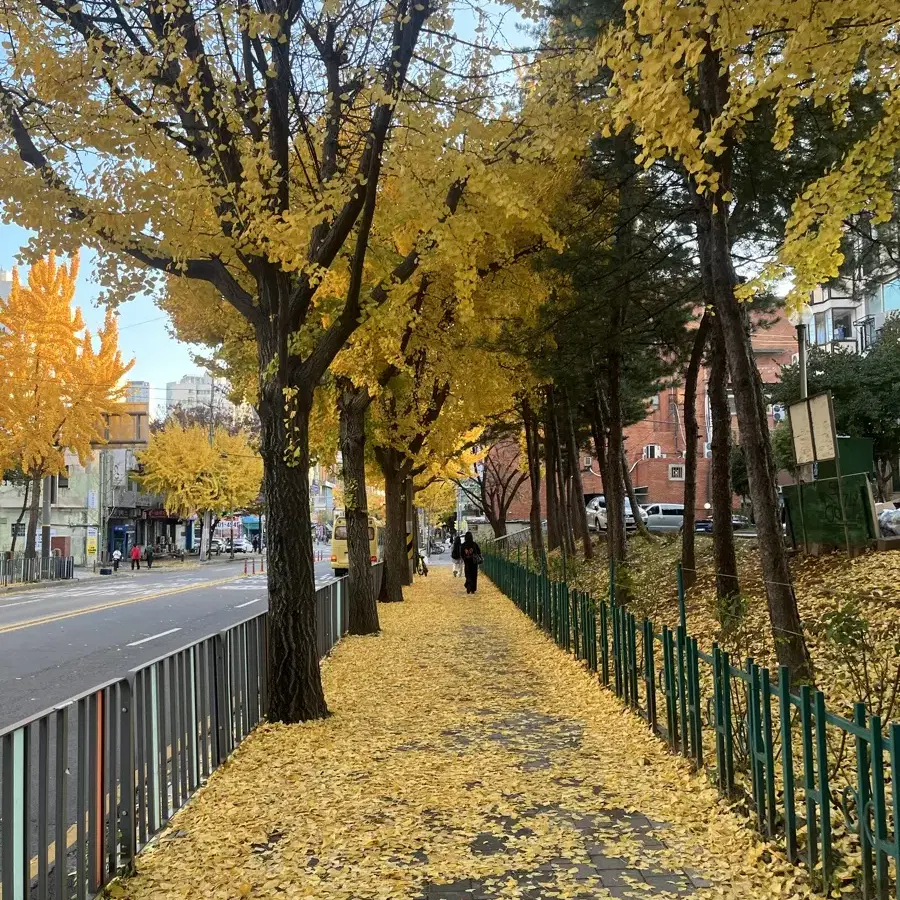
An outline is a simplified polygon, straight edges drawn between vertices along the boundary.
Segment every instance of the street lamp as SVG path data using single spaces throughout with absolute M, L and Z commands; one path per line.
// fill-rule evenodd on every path
M 793 311 L 789 314 L 789 319 L 796 329 L 798 346 L 798 359 L 800 374 L 800 399 L 806 399 L 808 395 L 807 374 L 807 341 L 805 320 L 810 316 L 809 306 L 805 304 L 800 308 Z

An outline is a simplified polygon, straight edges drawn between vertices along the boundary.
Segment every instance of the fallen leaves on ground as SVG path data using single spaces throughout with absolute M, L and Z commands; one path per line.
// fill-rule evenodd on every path
M 439 569 L 407 591 L 406 603 L 381 607 L 382 635 L 346 638 L 322 669 L 332 717 L 296 726 L 262 725 L 171 825 L 179 840 L 161 841 L 138 859 L 138 874 L 125 884 L 129 900 L 261 897 L 384 900 L 391 898 L 507 898 L 674 897 L 676 891 L 715 898 L 807 897 L 804 875 L 765 845 L 729 811 L 705 777 L 695 775 L 577 663 L 563 654 L 485 579 L 476 596 L 467 597 L 460 582 Z

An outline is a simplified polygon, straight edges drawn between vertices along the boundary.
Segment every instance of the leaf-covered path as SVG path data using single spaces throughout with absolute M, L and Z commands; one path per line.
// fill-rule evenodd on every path
M 176 819 L 157 845 L 139 858 L 139 874 L 125 884 L 132 900 L 187 898 L 463 898 L 741 897 L 806 896 L 802 875 L 763 845 L 718 800 L 714 789 L 676 758 L 573 661 L 562 654 L 484 578 L 478 595 L 467 598 L 461 582 L 440 569 L 408 591 L 406 603 L 381 607 L 382 636 L 346 639 L 323 667 L 332 716 L 328 720 L 294 727 L 262 726 Z

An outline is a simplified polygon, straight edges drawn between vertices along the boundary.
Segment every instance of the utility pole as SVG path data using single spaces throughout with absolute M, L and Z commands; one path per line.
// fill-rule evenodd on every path
M 807 349 L 806 326 L 801 319 L 796 326 L 798 346 L 798 356 L 800 380 L 800 399 L 807 399 L 808 395 L 807 364 Z
M 203 514 L 200 553 L 200 559 L 201 563 L 205 561 L 209 558 L 209 549 L 211 546 L 211 526 L 212 518 L 211 511 L 207 510 Z M 210 409 L 209 424 L 209 443 L 210 447 L 214 447 L 215 429 L 215 376 L 211 375 Z
M 49 559 L 51 552 L 51 496 L 53 476 L 44 476 L 43 483 L 43 496 L 42 525 L 41 531 L 42 537 L 42 541 L 41 558 Z

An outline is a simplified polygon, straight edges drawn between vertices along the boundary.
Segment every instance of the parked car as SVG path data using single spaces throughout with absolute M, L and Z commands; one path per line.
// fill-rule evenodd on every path
M 753 526 L 748 517 L 737 514 L 732 514 L 732 527 L 733 531 L 738 531 L 745 530 Z M 697 520 L 695 524 L 695 532 L 712 534 L 712 517 L 700 520 Z
M 253 552 L 253 546 L 251 541 L 246 538 L 239 538 L 234 540 L 234 552 L 238 553 L 242 552 L 247 553 Z M 230 539 L 225 539 L 223 551 L 228 553 L 232 552 L 231 541 Z
M 656 532 L 677 532 L 682 529 L 684 517 L 684 505 L 676 503 L 654 503 L 641 506 L 647 517 L 646 522 L 648 530 Z
M 224 542 L 218 538 L 212 538 L 210 542 L 210 553 L 218 555 L 222 552 L 224 546 Z
M 591 499 L 586 507 L 589 528 L 593 528 L 599 532 L 607 530 L 607 510 L 605 497 L 601 495 Z M 637 525 L 629 502 L 627 498 L 624 505 L 625 521 L 626 530 L 636 530 Z M 638 506 L 638 513 L 646 523 L 647 514 Z

